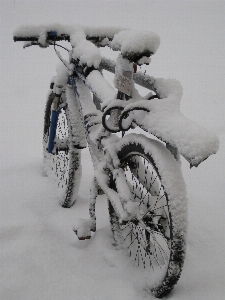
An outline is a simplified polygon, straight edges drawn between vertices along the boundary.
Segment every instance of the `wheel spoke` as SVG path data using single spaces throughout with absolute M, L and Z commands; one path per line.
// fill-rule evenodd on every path
M 154 272 L 158 269 L 163 272 L 165 266 L 169 260 L 170 252 L 170 232 L 169 209 L 166 196 L 158 174 L 153 165 L 146 158 L 136 155 L 134 155 L 127 159 L 126 165 L 130 167 L 124 169 L 126 180 L 129 186 L 134 199 L 134 200 L 139 202 L 139 211 L 142 215 L 140 220 L 136 219 L 129 221 L 125 224 L 119 226 L 124 242 L 123 247 L 127 248 L 130 255 L 139 267 L 149 268 Z

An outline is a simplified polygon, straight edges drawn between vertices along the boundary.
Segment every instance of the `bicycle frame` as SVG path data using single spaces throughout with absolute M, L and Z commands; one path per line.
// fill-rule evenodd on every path
M 126 130 L 130 128 L 133 122 L 138 125 L 143 129 L 154 135 L 154 131 L 144 125 L 139 124 L 139 120 L 134 116 L 139 111 L 144 111 L 148 115 L 151 111 L 148 106 L 153 101 L 158 100 L 161 96 L 157 87 L 157 79 L 140 73 L 134 73 L 133 78 L 134 82 L 156 93 L 150 98 L 154 100 L 145 100 L 133 101 L 128 99 L 120 100 L 114 100 L 108 105 L 106 105 L 103 113 L 97 109 L 94 100 L 98 102 L 98 108 L 102 102 L 95 85 L 88 81 L 88 76 L 84 77 L 82 74 L 84 72 L 79 64 L 76 68 L 76 62 L 72 62 L 75 64 L 72 75 L 68 75 L 68 79 L 67 83 L 73 91 L 75 106 L 79 108 L 81 126 L 85 127 L 85 133 L 92 159 L 95 171 L 94 185 L 91 190 L 95 196 L 90 202 L 92 209 L 90 209 L 91 218 L 95 220 L 95 215 L 94 211 L 96 194 L 99 186 L 115 206 L 120 215 L 121 221 L 129 220 L 129 215 L 124 209 L 119 196 L 118 197 L 120 187 L 116 185 L 116 189 L 118 193 L 109 188 L 111 184 L 105 184 L 113 179 L 108 177 L 112 171 L 117 173 L 117 177 L 126 184 L 122 174 L 119 170 L 120 166 L 116 166 L 112 163 L 117 159 L 112 159 L 111 155 L 104 148 L 104 140 L 107 140 L 107 143 L 110 144 L 110 138 L 114 144 L 117 138 L 113 135 L 112 137 L 110 133 Z M 172 153 L 176 160 L 179 160 L 179 151 L 176 143 L 171 142 L 165 135 L 157 133 L 156 136 L 161 140 L 165 141 L 167 149 Z M 99 70 L 95 70 L 97 76 L 102 77 L 101 73 L 103 69 L 115 73 L 116 64 L 110 60 L 103 58 L 100 64 Z M 106 115 L 113 117 L 119 125 L 119 128 L 111 128 L 107 126 Z M 183 155 L 191 164 L 196 166 L 204 159 L 200 158 L 197 162 L 193 163 L 190 158 Z M 123 199 L 124 202 L 130 202 L 130 194 L 127 192 L 127 199 Z M 128 125 L 122 125 L 123 119 L 128 119 Z M 132 116 L 129 121 L 129 113 L 134 112 Z M 55 123 L 52 121 L 52 127 L 55 128 Z M 57 99 L 58 94 L 55 91 Z M 56 86 L 56 89 L 61 88 Z M 92 92 L 93 98 L 91 96 Z
M 51 26 L 46 28 L 32 27 L 30 36 L 25 36 L 22 29 L 22 37 L 17 36 L 13 39 L 32 42 L 24 47 L 38 45 L 42 47 L 56 46 L 56 41 L 63 40 L 70 41 L 73 49 L 69 53 L 69 62 L 65 61 L 55 49 L 56 53 L 66 68 L 60 70 L 51 84 L 51 91 L 46 103 L 43 140 L 45 161 L 58 176 L 58 170 L 64 174 L 58 177 L 66 186 L 66 191 L 63 196 L 62 207 L 69 207 L 73 205 L 78 194 L 81 173 L 80 150 L 88 144 L 94 168 L 94 174 L 90 191 L 89 206 L 89 219 L 77 219 L 73 229 L 79 239 L 89 239 L 96 230 L 95 202 L 99 193 L 104 192 L 109 202 L 109 211 L 111 227 L 115 243 L 127 249 L 132 257 L 144 268 L 146 267 L 154 272 L 156 266 L 156 281 L 150 289 L 153 295 L 160 297 L 167 295 L 179 279 L 183 266 L 186 246 L 187 220 L 187 205 L 186 190 L 179 162 L 179 153 L 193 166 L 197 166 L 210 155 L 218 151 L 218 138 L 182 115 L 179 107 L 183 89 L 177 80 L 157 78 L 137 72 L 135 64 L 149 64 L 151 55 L 155 53 L 159 45 L 159 37 L 153 32 L 139 32 L 114 28 L 68 28 L 59 26 L 56 31 Z M 121 51 L 115 62 L 102 57 L 98 47 L 107 46 L 116 51 Z M 158 141 L 142 134 L 131 133 L 124 136 L 124 132 L 137 126 L 156 137 Z M 102 69 L 115 73 L 115 90 L 102 75 Z M 135 87 L 134 82 L 150 90 L 145 97 L 141 96 Z M 65 113 L 57 125 L 58 117 L 64 107 Z M 61 152 L 64 160 L 58 163 Z M 56 165 L 53 156 L 48 153 L 56 154 Z M 122 132 L 122 138 L 118 137 L 117 132 Z M 159 281 L 158 272 L 159 270 L 161 279 Z M 56 126 L 58 130 L 56 137 Z

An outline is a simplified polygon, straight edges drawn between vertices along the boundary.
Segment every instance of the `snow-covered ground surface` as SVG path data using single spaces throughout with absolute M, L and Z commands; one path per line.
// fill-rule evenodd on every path
M 153 30 L 161 37 L 161 44 L 149 67 L 146 67 L 147 73 L 156 77 L 175 78 L 181 81 L 184 91 L 180 109 L 187 117 L 217 133 L 220 139 L 220 150 L 197 168 L 189 169 L 188 163 L 182 159 L 182 169 L 187 186 L 189 202 L 189 231 L 187 253 L 184 269 L 180 280 L 168 299 L 197 300 L 225 299 L 225 263 L 224 257 L 225 239 L 224 235 L 225 227 L 224 217 L 225 213 L 224 194 L 225 129 L 224 73 L 225 66 L 224 47 L 224 22 L 225 3 L 212 1 L 90 1 L 1 1 L 1 133 L 1 207 L 1 231 L 0 274 L 1 293 L 0 298 L 5 300 L 74 299 L 79 300 L 154 299 L 142 289 L 142 280 L 130 261 L 119 251 L 112 246 L 112 237 L 109 226 L 106 198 L 102 195 L 97 202 L 97 231 L 90 241 L 79 241 L 72 230 L 75 217 L 86 217 L 88 213 L 88 191 L 92 173 L 90 158 L 87 150 L 83 150 L 83 178 L 78 200 L 75 206 L 69 209 L 63 209 L 58 204 L 54 184 L 47 178 L 43 176 L 42 165 L 42 126 L 44 105 L 50 79 L 55 73 L 55 66 L 58 61 L 52 48 L 44 49 L 34 47 L 23 50 L 22 43 L 12 43 L 12 32 L 19 25 L 59 22 L 65 24 L 78 23 L 97 26 L 103 25 Z

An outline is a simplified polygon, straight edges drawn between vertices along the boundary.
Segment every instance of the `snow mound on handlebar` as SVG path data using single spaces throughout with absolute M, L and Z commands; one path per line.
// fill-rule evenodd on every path
M 94 27 L 79 25 L 80 24 L 72 25 L 64 25 L 57 23 L 52 23 L 54 24 L 32 25 L 26 25 L 18 27 L 13 33 L 14 36 L 27 37 L 38 37 L 43 30 L 47 32 L 54 31 L 56 31 L 58 35 L 65 34 L 71 36 L 73 33 L 78 32 L 82 32 L 87 36 L 98 36 L 103 37 L 108 36 L 109 38 L 113 38 L 115 34 L 124 29 L 125 28 L 119 27 L 111 27 L 107 26 L 99 27 Z
M 121 50 L 122 54 L 127 52 L 132 53 L 142 53 L 146 51 L 148 51 L 152 53 L 156 52 L 160 44 L 160 39 L 159 37 L 156 33 L 149 31 L 125 30 L 123 30 L 116 34 L 112 42 L 111 46 L 115 49 Z
M 93 44 L 85 39 L 82 39 L 74 49 L 72 57 L 73 56 L 74 59 L 79 59 L 79 60 L 81 64 L 85 64 L 89 67 L 93 66 L 94 67 L 97 69 L 98 68 L 101 61 L 101 57 L 100 50 Z
M 48 35 L 47 33 L 52 31 L 56 32 L 58 37 L 62 36 L 62 40 L 64 38 L 70 40 L 71 44 L 74 48 L 73 55 L 73 59 L 79 59 L 82 64 L 85 64 L 90 67 L 98 68 L 101 61 L 101 55 L 98 47 L 89 40 L 95 40 L 105 46 L 108 45 L 114 50 L 120 50 L 124 54 L 136 54 L 140 55 L 140 65 L 145 62 L 150 63 L 149 58 L 144 56 L 155 53 L 159 46 L 160 42 L 159 36 L 153 32 L 149 31 L 141 31 L 126 29 L 118 27 L 91 27 L 79 25 L 69 26 L 58 24 L 49 24 L 51 25 L 25 26 L 20 27 L 14 31 L 14 36 L 28 38 L 38 38 L 38 43 L 45 47 L 49 45 L 46 39 Z M 143 53 L 144 59 L 142 56 Z

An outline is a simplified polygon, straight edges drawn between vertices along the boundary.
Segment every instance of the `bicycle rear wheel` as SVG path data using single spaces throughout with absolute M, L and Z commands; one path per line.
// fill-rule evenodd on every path
M 120 248 L 124 248 L 131 258 L 139 268 L 142 268 L 146 276 L 151 278 L 147 283 L 148 288 L 155 297 L 160 298 L 168 294 L 173 288 L 179 279 L 182 270 L 185 254 L 186 220 L 186 215 L 182 209 L 184 204 L 174 203 L 172 198 L 171 191 L 166 190 L 164 183 L 169 180 L 175 190 L 174 194 L 179 195 L 176 185 L 177 176 L 173 176 L 173 170 L 169 173 L 171 178 L 165 178 L 167 175 L 157 168 L 155 161 L 155 157 L 150 153 L 146 153 L 146 149 L 141 145 L 136 142 L 127 144 L 118 152 L 118 156 L 132 194 L 134 201 L 139 201 L 138 213 L 142 216 L 138 219 L 133 219 L 127 222 L 120 223 L 118 215 L 109 200 L 109 209 L 111 228 L 116 245 Z M 177 164 L 173 157 L 169 155 L 167 159 L 173 160 L 171 165 Z M 181 201 L 186 201 L 186 196 L 182 200 L 180 196 Z M 112 183 L 114 189 L 116 189 L 115 183 Z M 178 184 L 183 184 L 181 179 Z M 181 218 L 180 222 L 177 221 Z
M 51 117 L 51 108 L 55 95 L 52 91 L 49 95 L 46 103 L 44 121 L 43 145 L 44 167 L 46 175 L 53 179 L 57 185 L 57 192 L 60 199 L 60 204 L 64 207 L 71 207 L 74 203 L 78 194 L 82 170 L 81 165 L 81 150 L 75 148 L 70 145 L 70 142 L 72 138 L 72 129 L 69 110 L 69 106 L 67 105 L 63 108 L 61 110 L 59 114 L 56 131 L 56 135 L 54 141 L 54 148 L 51 154 L 48 151 L 48 143 L 50 131 Z M 66 96 L 64 91 L 61 96 L 59 104 L 66 103 Z

